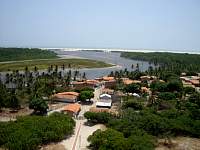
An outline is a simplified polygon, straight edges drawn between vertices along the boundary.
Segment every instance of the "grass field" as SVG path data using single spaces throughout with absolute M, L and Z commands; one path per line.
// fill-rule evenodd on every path
M 21 61 L 17 61 L 2 63 L 0 63 L 0 71 L 5 71 L 20 70 L 24 70 L 26 66 L 30 69 L 28 70 L 33 70 L 36 65 L 39 70 L 46 69 L 50 66 L 53 65 L 55 68 L 55 65 L 57 65 L 59 69 L 64 64 L 66 69 L 69 65 L 70 63 L 72 69 L 73 68 L 97 68 L 110 67 L 113 65 L 105 63 L 100 61 L 85 59 L 48 59 L 46 60 L 39 60 Z

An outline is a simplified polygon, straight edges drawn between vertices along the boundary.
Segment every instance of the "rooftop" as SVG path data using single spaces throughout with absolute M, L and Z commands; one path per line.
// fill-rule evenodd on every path
M 103 79 L 105 81 L 109 81 L 114 80 L 114 77 L 112 77 L 104 76 Z
M 58 99 L 65 99 L 72 100 L 76 99 L 79 95 L 79 93 L 75 92 L 61 92 L 63 93 L 58 93 L 53 95 L 52 97 Z
M 63 111 L 70 111 L 76 113 L 78 113 L 81 109 L 81 105 L 80 105 L 76 103 L 74 104 L 69 104 L 63 107 Z

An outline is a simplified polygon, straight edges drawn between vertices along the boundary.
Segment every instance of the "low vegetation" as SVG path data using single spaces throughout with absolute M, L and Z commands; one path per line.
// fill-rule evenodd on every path
M 5 61 L 13 61 L 24 60 L 41 59 L 47 59 L 58 58 L 56 53 L 52 51 L 43 50 L 34 48 L 28 49 L 30 48 L 0 48 L 0 62 Z
M 44 69 L 48 69 L 49 66 L 54 65 L 61 69 L 66 68 L 95 68 L 110 67 L 113 65 L 109 64 L 100 61 L 85 59 L 50 59 L 46 60 L 22 61 L 11 63 L 13 62 L 0 63 L 0 71 L 4 71 L 21 70 L 25 70 L 23 69 L 27 66 L 30 70 L 34 70 L 35 66 L 36 67 L 40 70 Z
M 179 74 L 184 71 L 185 72 L 186 72 L 189 74 L 193 74 L 196 72 L 200 72 L 200 55 L 196 54 L 191 54 L 183 53 L 185 54 L 176 53 L 158 52 L 147 53 L 137 52 L 122 52 L 120 56 L 136 60 L 148 61 L 151 64 L 158 65 L 168 70 L 168 71 L 172 71 L 175 73 Z
M 12 150 L 33 150 L 38 149 L 38 145 L 46 144 L 50 142 L 56 142 L 61 140 L 68 135 L 72 134 L 75 123 L 73 119 L 66 115 L 57 113 L 55 113 L 49 116 L 31 116 L 21 117 L 16 120 L 18 121 L 12 122 L 0 123 L 0 146 L 7 149 Z
M 96 123 L 104 123 L 107 127 L 107 131 L 101 131 L 99 130 L 93 133 L 88 139 L 90 143 L 90 149 L 100 150 L 101 149 L 113 149 L 124 150 L 139 149 L 150 150 L 156 148 L 157 139 L 163 138 L 167 140 L 172 137 L 181 136 L 186 136 L 191 137 L 200 138 L 200 93 L 196 92 L 193 88 L 184 88 L 180 79 L 178 75 L 173 73 L 166 72 L 162 76 L 163 81 L 161 82 L 159 79 L 151 82 L 150 85 L 146 84 L 144 80 L 142 83 L 136 84 L 124 85 L 119 81 L 120 89 L 126 93 L 137 93 L 142 97 L 136 97 L 128 95 L 124 96 L 122 104 L 118 116 L 114 116 L 110 114 L 106 113 L 100 113 L 86 112 L 85 115 L 89 122 Z M 143 94 L 141 90 L 141 86 L 144 86 L 150 89 L 152 93 L 148 100 Z M 117 75 L 123 77 L 127 75 L 127 71 L 123 71 Z M 140 72 L 137 69 L 136 72 Z

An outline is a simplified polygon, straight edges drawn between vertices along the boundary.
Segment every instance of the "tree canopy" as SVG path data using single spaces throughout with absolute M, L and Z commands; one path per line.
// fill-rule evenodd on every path
M 54 113 L 49 116 L 31 116 L 19 117 L 14 123 L 13 121 L 7 122 L 1 122 L 0 125 L 0 147 L 3 148 L 11 150 L 34 150 L 39 148 L 38 146 L 42 144 L 46 144 L 50 142 L 55 142 L 59 141 L 63 139 L 68 135 L 72 134 L 75 124 L 74 120 L 70 117 L 66 115 L 58 113 Z
M 46 102 L 44 102 L 46 101 L 40 98 L 32 98 L 34 99 L 30 100 L 29 107 L 30 109 L 34 109 L 35 113 L 39 112 L 39 114 L 46 114 L 47 112 L 48 106 Z
M 79 100 L 83 102 L 87 100 L 88 99 L 89 100 L 94 97 L 94 95 L 93 91 L 89 90 L 91 91 L 81 91 L 79 96 Z

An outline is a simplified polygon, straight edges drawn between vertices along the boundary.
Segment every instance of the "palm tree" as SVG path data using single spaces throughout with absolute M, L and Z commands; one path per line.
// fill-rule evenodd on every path
M 6 74 L 5 78 L 6 76 L 5 83 L 8 84 L 9 84 L 10 80 L 10 76 L 9 73 L 6 73 Z
M 65 68 L 65 64 L 62 65 L 62 69 L 64 72 Z
M 86 79 L 86 73 L 84 71 L 82 77 L 84 79 Z
M 76 69 L 74 72 L 74 81 L 75 81 L 79 73 L 78 69 L 77 71 Z
M 58 65 L 56 65 L 55 67 L 55 71 L 57 74 L 58 70 Z
M 69 68 L 71 68 L 71 64 L 69 62 L 68 67 Z
M 132 71 L 134 68 L 134 64 L 132 64 L 131 67 Z
M 139 63 L 137 63 L 136 66 L 136 70 L 140 71 L 138 70 L 140 70 Z

